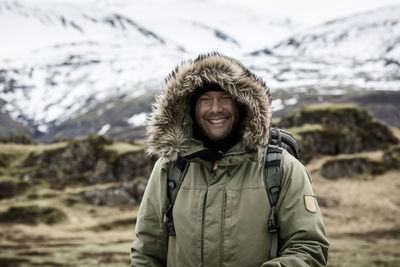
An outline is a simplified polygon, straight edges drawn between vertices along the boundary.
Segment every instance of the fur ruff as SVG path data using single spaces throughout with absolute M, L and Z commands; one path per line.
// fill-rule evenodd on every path
M 165 81 L 163 93 L 157 97 L 153 106 L 153 110 L 148 119 L 147 132 L 147 152 L 152 156 L 164 157 L 171 160 L 175 159 L 178 153 L 182 154 L 191 146 L 192 128 L 193 123 L 190 113 L 189 98 L 205 83 L 217 83 L 239 103 L 244 106 L 247 114 L 242 124 L 242 138 L 245 148 L 249 150 L 255 149 L 260 145 L 268 144 L 271 112 L 269 89 L 262 80 L 252 73 L 237 60 L 217 53 L 201 55 L 193 61 L 184 62 L 180 65 L 169 75 Z

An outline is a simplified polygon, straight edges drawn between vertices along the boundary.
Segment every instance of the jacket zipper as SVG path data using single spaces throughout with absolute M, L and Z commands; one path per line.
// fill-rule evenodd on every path
M 224 260 L 224 247 L 224 238 L 225 222 L 226 218 L 225 217 L 227 201 L 227 193 L 225 189 L 223 191 L 223 201 L 221 219 L 221 234 L 220 241 L 221 239 L 220 248 L 221 253 L 220 258 L 220 266 L 223 266 Z
M 202 210 L 201 233 L 201 245 L 200 243 L 201 249 L 201 266 L 205 265 L 204 264 L 204 232 L 205 218 L 206 212 L 205 213 L 206 208 L 207 196 L 208 189 L 205 193 L 203 201 Z

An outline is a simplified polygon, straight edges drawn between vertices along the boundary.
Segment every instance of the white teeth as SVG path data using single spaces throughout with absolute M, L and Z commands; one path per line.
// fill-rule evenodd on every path
M 211 120 L 208 121 L 212 123 L 214 124 L 221 123 L 225 121 L 226 119 L 225 117 L 225 119 Z

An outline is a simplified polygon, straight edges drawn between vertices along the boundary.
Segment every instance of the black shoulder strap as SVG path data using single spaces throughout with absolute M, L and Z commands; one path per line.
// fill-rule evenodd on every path
M 172 210 L 180 187 L 189 165 L 189 161 L 181 156 L 178 156 L 177 160 L 173 162 L 170 166 L 168 171 L 167 186 L 167 194 L 169 203 L 166 211 L 164 215 L 164 223 L 166 223 L 168 234 L 170 236 L 175 236 L 175 231 L 173 219 L 172 214 Z
M 176 198 L 181 185 L 185 176 L 190 163 L 190 160 L 196 158 L 200 158 L 207 161 L 216 161 L 221 158 L 221 154 L 210 149 L 205 149 L 184 157 L 178 155 L 177 159 L 171 164 L 168 171 L 167 184 L 167 194 L 169 203 L 164 215 L 163 219 L 167 226 L 168 236 L 175 236 L 176 234 L 174 226 L 173 217 L 172 213 Z
M 275 145 L 269 144 L 266 148 L 264 154 L 264 182 L 269 200 L 271 207 L 271 212 L 270 217 L 268 223 L 268 229 L 271 235 L 271 243 L 270 258 L 272 259 L 277 257 L 278 251 L 278 240 L 279 226 L 277 218 L 276 205 L 279 197 L 281 185 L 283 159 L 282 155 L 283 149 Z

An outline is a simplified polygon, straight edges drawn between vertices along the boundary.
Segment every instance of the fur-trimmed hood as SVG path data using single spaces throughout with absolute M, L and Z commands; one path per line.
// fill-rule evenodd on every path
M 183 154 L 190 146 L 192 142 L 193 121 L 190 115 L 190 98 L 204 83 L 215 83 L 228 93 L 240 104 L 245 107 L 246 115 L 241 125 L 242 142 L 246 149 L 251 150 L 255 149 L 260 145 L 264 145 L 268 143 L 271 112 L 271 108 L 269 90 L 263 81 L 241 64 L 238 60 L 216 53 L 198 56 L 195 60 L 184 62 L 180 65 L 166 78 L 162 94 L 157 97 L 153 107 L 153 112 L 149 115 L 147 130 L 147 149 L 149 154 L 170 159 L 175 159 L 178 153 Z

